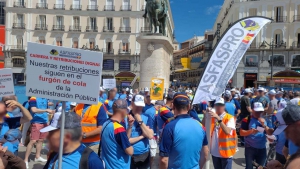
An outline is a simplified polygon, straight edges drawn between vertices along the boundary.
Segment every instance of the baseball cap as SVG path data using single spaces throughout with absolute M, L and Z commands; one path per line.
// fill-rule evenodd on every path
M 137 94 L 139 95 L 135 95 L 132 100 L 134 102 L 135 106 L 145 107 L 144 96 Z
M 276 95 L 276 91 L 274 90 L 270 90 L 268 94 L 272 95 Z
M 126 88 L 127 93 L 129 90 L 129 88 Z
M 237 89 L 233 88 L 229 91 L 234 92 L 236 92 L 236 90 Z
M 181 93 L 176 93 L 173 98 L 173 104 L 178 105 L 189 105 L 190 101 L 189 98 L 186 93 L 185 93 L 179 92 Z
M 163 100 L 157 100 L 155 103 L 155 105 L 164 106 L 165 104 Z
M 224 94 L 225 99 L 226 98 L 230 98 L 231 96 L 231 92 L 227 90 L 226 90 Z
M 20 130 L 18 129 L 11 129 L 7 131 L 4 135 L 3 140 L 2 138 L 0 142 L 3 143 L 7 142 L 14 143 L 19 143 L 19 141 L 22 137 L 22 134 Z
M 252 93 L 252 90 L 248 88 L 246 88 L 244 92 L 247 93 Z
M 101 88 L 100 86 L 99 91 L 105 91 L 105 90 L 102 86 Z
M 71 102 L 70 105 L 72 106 L 76 106 L 78 104 L 75 102 Z
M 215 102 L 214 104 L 217 105 L 217 104 L 220 105 L 224 105 L 225 103 L 223 98 L 219 97 L 218 97 Z
M 262 103 L 258 102 L 255 102 L 254 105 L 254 111 L 258 112 L 263 111 L 264 111 L 264 107 L 263 107 Z
M 279 91 L 275 94 L 279 95 L 277 94 L 283 94 L 283 92 Z
M 235 99 L 238 99 L 239 97 L 238 93 L 237 95 L 236 93 L 234 96 Z
M 284 131 L 288 126 L 289 125 L 294 123 L 298 121 L 300 121 L 300 106 L 294 105 L 288 105 L 286 108 L 281 111 L 277 112 L 276 116 L 279 124 L 277 128 L 273 134 L 276 135 L 277 135 Z
M 145 92 L 149 92 L 149 88 L 147 87 L 145 87 L 144 90 Z
M 81 118 L 76 113 L 72 112 L 65 112 L 65 129 L 70 129 L 77 128 L 81 127 Z M 45 132 L 54 131 L 52 130 L 60 129 L 61 127 L 62 122 L 61 121 L 61 113 L 55 113 L 51 122 L 50 125 L 40 130 L 40 132 L 44 133 Z
M 266 90 L 262 87 L 260 87 L 259 86 L 258 91 L 264 91 Z

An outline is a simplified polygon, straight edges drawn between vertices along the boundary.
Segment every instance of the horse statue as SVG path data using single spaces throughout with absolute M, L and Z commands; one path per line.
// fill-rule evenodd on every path
M 144 18 L 148 18 L 149 20 L 150 28 L 150 32 L 152 33 L 156 33 L 157 31 L 157 26 L 159 26 L 159 33 L 162 33 L 165 37 L 166 35 L 166 29 L 167 17 L 168 5 L 166 1 L 164 0 L 146 0 L 147 2 L 145 10 L 145 14 L 143 16 Z M 153 29 L 153 25 L 154 27 L 154 32 Z

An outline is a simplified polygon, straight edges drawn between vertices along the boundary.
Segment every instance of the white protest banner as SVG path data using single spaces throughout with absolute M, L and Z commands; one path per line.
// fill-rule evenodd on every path
M 225 32 L 223 36 L 216 46 L 203 74 L 194 98 L 193 105 L 205 100 L 208 101 L 213 100 L 220 96 L 224 91 L 227 84 L 234 74 L 240 61 L 254 39 L 260 31 L 267 23 L 271 22 L 270 18 L 255 16 L 241 19 L 237 21 Z
M 106 89 L 111 89 L 116 87 L 116 79 L 103 79 L 103 88 Z
M 0 69 L 0 97 L 11 95 L 15 95 L 14 88 L 13 78 L 12 73 L 12 69 Z
M 71 101 L 79 103 L 92 104 L 97 104 L 98 102 L 100 81 L 99 80 L 102 73 L 103 54 L 100 52 L 96 52 L 71 48 L 34 43 L 28 43 L 27 58 L 27 63 L 26 72 L 27 76 L 26 83 L 26 96 L 34 96 L 63 101 Z

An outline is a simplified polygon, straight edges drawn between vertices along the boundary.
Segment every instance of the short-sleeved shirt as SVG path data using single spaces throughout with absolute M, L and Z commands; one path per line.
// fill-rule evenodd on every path
M 244 137 L 245 141 L 245 143 L 249 146 L 254 148 L 261 149 L 266 148 L 266 133 L 257 132 L 259 133 L 249 135 Z M 247 121 L 249 120 L 248 117 L 247 117 L 242 120 L 241 129 L 245 130 L 256 129 L 257 129 L 258 125 L 260 127 L 262 127 L 262 125 L 258 120 L 257 118 L 251 117 L 249 122 Z M 267 122 L 265 119 L 265 124 L 267 127 Z M 248 122 L 249 124 L 248 126 Z
M 127 97 L 127 95 L 125 94 L 121 94 L 119 97 L 119 99 L 126 99 Z
M 160 151 L 160 156 L 165 157 L 169 157 L 168 164 L 168 169 L 178 168 L 183 169 L 199 169 L 200 154 L 203 144 L 205 140 L 205 132 L 200 123 L 192 118 L 187 114 L 183 115 L 180 115 L 166 125 L 163 131 L 159 147 Z
M 149 139 L 147 138 L 145 138 L 137 142 L 132 145 L 134 149 L 134 155 L 140 155 L 145 153 L 149 151 Z M 142 130 L 140 126 L 137 121 L 135 121 L 132 127 L 131 138 L 133 138 L 138 137 L 142 135 Z M 153 126 L 152 121 L 150 117 L 144 114 L 141 114 L 141 117 L 144 124 L 150 128 L 153 129 Z M 128 128 L 128 121 L 126 118 L 126 128 Z M 133 116 L 132 112 L 129 113 Z
M 101 106 L 98 112 L 97 117 L 97 126 L 103 126 L 104 122 L 108 119 L 108 116 L 104 107 L 104 105 L 101 105 Z M 90 106 L 89 104 L 85 104 L 83 108 L 82 114 L 82 118 Z M 91 146 L 94 145 L 99 144 L 99 141 L 95 142 L 87 143 L 83 143 L 87 146 Z
M 275 97 L 274 99 L 271 100 L 269 104 L 269 109 L 272 109 L 274 111 L 272 113 L 277 110 L 278 110 L 278 103 L 277 105 L 278 101 Z
M 32 109 L 32 107 L 36 107 L 38 109 L 44 110 L 48 108 L 48 100 L 45 98 L 31 97 L 29 101 L 29 105 Z M 48 114 L 47 112 L 39 113 L 33 113 L 31 110 L 31 114 L 33 118 L 31 121 L 31 123 L 38 123 L 43 124 L 48 123 Z
M 107 100 L 107 96 L 104 92 L 101 97 L 100 95 L 99 98 L 99 102 L 103 103 L 104 105 L 106 98 Z
M 156 111 L 155 107 L 150 107 L 152 108 L 147 109 L 145 113 L 144 114 L 150 117 L 152 121 L 152 124 L 155 124 L 156 114 L 157 111 Z M 157 132 L 156 130 L 158 129 L 156 129 L 157 127 L 153 127 L 153 131 L 155 136 Z
M 282 155 L 283 155 L 282 151 L 286 141 L 285 133 L 283 132 L 281 133 L 277 136 L 277 141 L 275 149 L 276 149 L 276 152 Z
M 286 148 L 287 146 L 289 155 L 293 155 L 294 154 L 298 151 L 300 150 L 300 147 L 296 146 L 292 141 L 288 140 L 286 140 L 285 145 Z
M 145 113 L 146 111 L 147 110 L 152 107 L 154 107 L 154 105 L 152 104 L 145 104 L 145 108 L 144 106 L 142 112 Z
M 102 137 L 101 144 L 102 152 L 101 156 L 105 163 L 106 167 L 106 169 L 118 169 L 116 168 L 125 169 L 130 168 L 130 156 L 125 153 L 126 149 L 131 146 L 131 145 L 127 136 L 125 128 L 121 123 L 114 121 L 109 120 L 105 122 L 103 126 L 107 126 L 105 128 L 102 132 Z
M 82 143 L 76 150 L 71 153 L 65 154 L 63 154 L 62 159 L 62 168 L 67 169 L 72 169 L 70 168 L 76 169 L 74 168 L 78 169 L 79 167 L 81 157 L 84 150 L 86 146 L 85 147 Z M 91 152 L 88 158 L 88 162 L 89 166 L 90 169 L 104 169 L 104 167 L 102 161 L 95 152 Z M 49 165 L 47 169 L 58 169 L 58 154 L 57 154 L 51 159 L 47 159 L 51 161 L 50 162 Z
M 269 103 L 269 99 L 265 96 L 260 97 L 259 96 L 255 97 L 252 101 L 251 106 L 251 108 L 254 108 L 254 104 L 255 102 L 259 102 L 262 103 L 263 107 L 266 108 L 267 107 Z
M 237 110 L 241 109 L 241 107 L 239 101 L 233 98 L 231 101 L 231 103 L 235 104 Z
M 226 102 L 225 104 L 225 108 L 226 112 L 233 116 L 235 116 L 237 114 L 237 110 L 235 104 L 234 104 L 231 102 Z
M 219 152 L 219 134 L 220 124 L 218 124 L 216 118 L 215 121 L 216 126 L 214 128 L 212 135 L 211 145 L 210 150 L 212 155 L 216 157 L 221 157 L 220 153 Z M 225 125 L 233 130 L 235 130 L 235 124 L 234 117 L 232 117 Z M 222 120 L 225 117 L 226 113 L 223 113 L 220 117 Z M 229 134 L 232 134 L 232 130 L 231 133 Z
M 107 111 L 111 113 L 113 113 L 113 108 L 112 107 L 115 100 L 105 100 L 104 106 L 105 105 Z
M 241 115 L 245 115 L 244 116 L 250 115 L 250 113 L 247 109 L 247 107 L 251 107 L 250 98 L 247 96 L 243 96 L 241 99 Z

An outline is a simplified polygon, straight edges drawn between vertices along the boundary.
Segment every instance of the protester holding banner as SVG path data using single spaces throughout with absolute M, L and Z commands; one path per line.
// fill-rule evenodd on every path
M 26 165 L 28 169 L 28 160 L 32 150 L 33 145 L 36 144 L 36 150 L 35 161 L 38 162 L 44 162 L 48 161 L 40 156 L 43 142 L 46 137 L 47 133 L 41 133 L 40 130 L 41 129 L 47 126 L 49 121 L 48 118 L 48 113 L 53 115 L 54 111 L 55 110 L 48 109 L 48 99 L 44 98 L 35 97 L 31 97 L 29 100 L 29 104 L 31 112 L 32 116 L 33 114 L 33 118 L 31 121 L 31 130 L 30 141 L 27 146 L 26 152 L 24 160 L 26 164 Z
M 90 147 L 93 151 L 97 153 L 99 148 L 100 135 L 101 129 L 102 131 L 102 126 L 104 123 L 108 118 L 104 105 L 100 102 L 99 101 L 97 105 L 83 104 L 81 103 L 76 106 L 75 110 L 76 114 L 80 116 L 82 119 L 81 118 L 82 126 L 82 142 L 85 146 Z
M 64 129 L 61 128 L 62 122 L 60 116 L 56 117 L 56 119 L 53 119 L 50 125 L 40 130 L 41 132 L 45 133 L 49 132 L 48 138 L 49 144 L 49 148 L 54 151 L 50 156 L 47 162 L 43 169 L 54 169 L 58 168 L 58 152 L 60 144 L 59 139 L 61 130 L 65 130 L 64 141 L 62 168 L 65 169 L 104 169 L 102 161 L 95 152 L 81 143 L 82 131 L 81 122 L 81 118 L 77 114 L 69 112 L 65 112 L 65 125 Z

